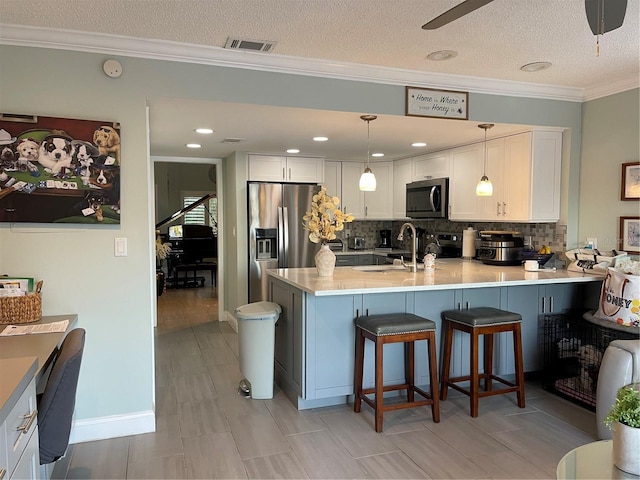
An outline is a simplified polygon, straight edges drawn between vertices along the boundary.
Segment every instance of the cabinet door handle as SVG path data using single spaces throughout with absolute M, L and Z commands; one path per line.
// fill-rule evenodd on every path
M 282 171 L 282 178 L 285 179 L 286 179 L 285 174 L 285 169 L 283 166 Z
M 366 312 L 366 316 L 369 316 L 369 310 L 367 307 Z
M 550 313 L 553 313 L 554 309 L 553 298 L 553 296 L 550 296 L 549 299 Z
M 542 312 L 543 314 L 546 313 L 546 297 L 542 297 Z
M 291 180 L 292 176 L 291 172 L 291 168 L 289 168 L 289 180 Z
M 7 470 L 5 468 L 1 468 L 3 469 L 0 469 L 0 480 L 1 480 L 5 477 Z
M 497 207 L 496 214 L 498 216 L 500 216 L 500 202 L 497 202 L 497 206 L 496 209 Z
M 356 309 L 356 318 L 360 317 L 359 316 L 359 309 Z
M 469 310 L 470 308 L 470 303 L 468 300 L 466 303 L 466 309 Z
M 36 418 L 37 418 L 37 410 L 34 410 L 31 414 L 27 415 L 26 414 L 23 418 L 27 419 L 27 422 L 23 425 L 16 428 L 17 431 L 21 431 L 23 435 L 24 434 L 28 433 L 28 432 Z
M 365 206 L 365 217 L 368 216 L 368 208 L 369 207 Z
M 503 216 L 506 216 L 507 205 L 504 201 L 503 204 Z
M 461 310 L 462 308 L 462 306 L 460 302 L 458 302 L 457 306 L 457 310 Z

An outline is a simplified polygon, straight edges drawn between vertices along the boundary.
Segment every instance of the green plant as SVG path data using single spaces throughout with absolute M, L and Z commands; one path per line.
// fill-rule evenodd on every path
M 630 384 L 619 389 L 616 398 L 615 403 L 610 410 L 604 421 L 607 426 L 611 429 L 614 422 L 617 421 L 628 426 L 636 428 L 640 428 L 640 384 Z

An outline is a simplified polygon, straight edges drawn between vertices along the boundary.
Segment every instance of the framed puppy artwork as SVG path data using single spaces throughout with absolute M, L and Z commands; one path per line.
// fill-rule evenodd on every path
M 107 224 L 119 224 L 121 212 L 120 191 L 120 123 L 105 121 L 72 119 L 3 113 L 0 117 L 0 222 Z

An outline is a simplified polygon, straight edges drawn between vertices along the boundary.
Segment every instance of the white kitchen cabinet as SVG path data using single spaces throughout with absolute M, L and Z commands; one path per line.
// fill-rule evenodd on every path
M 451 163 L 450 150 L 446 150 L 429 154 L 413 157 L 412 172 L 412 181 L 417 181 L 435 178 L 447 178 L 451 176 Z
M 413 159 L 409 158 L 394 162 L 393 167 L 393 219 L 406 219 L 406 185 L 412 181 Z
M 477 184 L 483 174 L 483 152 L 484 143 L 460 147 L 450 150 L 451 169 L 451 173 L 449 185 L 449 218 L 452 220 L 478 220 L 482 219 L 482 213 L 481 208 L 483 204 L 475 193 Z
M 337 194 L 341 200 L 341 207 L 345 212 L 350 213 L 358 220 L 389 219 L 393 218 L 393 162 L 380 162 L 369 164 L 376 178 L 377 186 L 375 192 L 363 192 L 359 190 L 359 181 L 366 164 L 357 162 L 341 162 L 341 194 Z M 332 183 L 339 183 L 332 180 Z
M 342 163 L 338 161 L 332 161 L 326 160 L 324 163 L 324 182 L 322 183 L 325 187 L 328 194 L 332 196 L 341 196 L 342 182 L 342 171 L 341 169 Z
M 489 141 L 487 145 L 488 160 L 487 174 L 494 186 L 494 193 L 492 197 L 482 197 L 482 219 L 490 221 L 551 222 L 558 221 L 560 204 L 560 184 L 562 141 L 562 133 L 558 131 L 545 131 L 536 130 Z
M 317 157 L 293 157 L 270 155 L 248 155 L 249 169 L 248 175 L 249 180 L 258 181 L 286 182 L 305 183 L 322 183 L 324 180 L 324 159 Z
M 345 212 L 350 213 L 358 220 L 365 219 L 365 207 L 364 192 L 359 190 L 359 180 L 365 168 L 363 163 L 342 162 L 341 195 L 341 206 Z
M 393 218 L 393 199 L 394 175 L 393 162 L 379 162 L 369 165 L 376 177 L 377 186 L 375 191 L 371 192 L 364 192 L 365 219 L 384 219 L 388 220 Z

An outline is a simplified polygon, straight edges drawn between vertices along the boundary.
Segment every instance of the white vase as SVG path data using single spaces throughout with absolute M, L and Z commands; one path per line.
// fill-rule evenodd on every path
M 613 425 L 613 462 L 617 468 L 633 475 L 640 475 L 640 428 L 630 427 L 616 421 Z
M 323 243 L 320 247 L 319 251 L 315 254 L 315 263 L 317 270 L 319 276 L 325 277 L 329 277 L 333 275 L 334 270 L 336 261 L 336 257 L 333 251 L 329 247 L 328 245 Z

